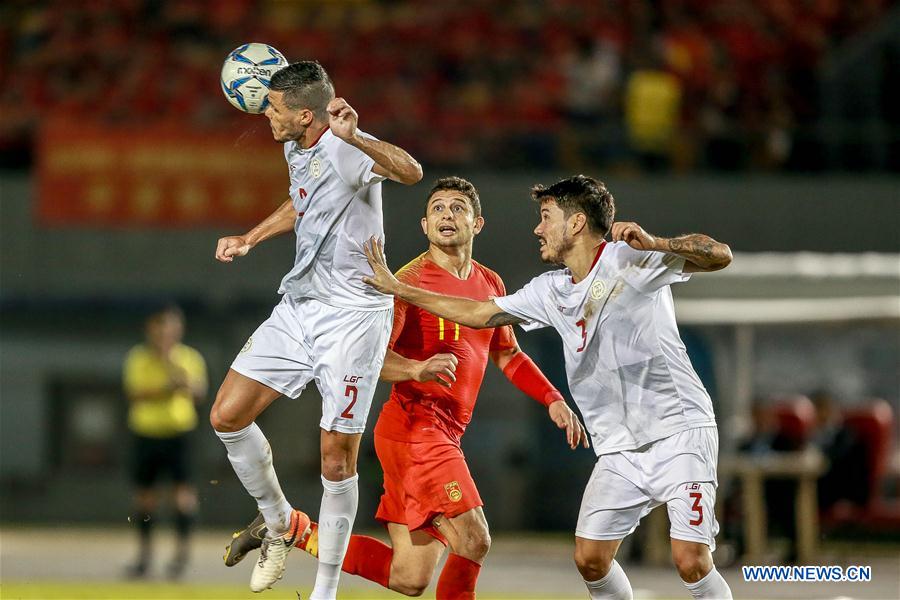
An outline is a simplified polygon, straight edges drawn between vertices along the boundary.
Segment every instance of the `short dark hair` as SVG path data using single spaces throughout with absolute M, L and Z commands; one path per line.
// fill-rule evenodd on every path
M 147 315 L 145 320 L 147 324 L 158 321 L 166 317 L 173 317 L 185 322 L 185 316 L 183 311 L 178 304 L 171 302 L 166 302 L 153 305 Z
M 591 177 L 579 174 L 559 181 L 547 188 L 539 184 L 532 187 L 532 198 L 536 201 L 554 200 L 564 212 L 565 216 L 569 217 L 576 212 L 582 212 L 586 215 L 589 227 L 593 231 L 603 236 L 610 230 L 615 216 L 615 204 L 614 199 L 604 183 Z
M 295 109 L 308 108 L 320 119 L 327 119 L 326 107 L 334 95 L 333 85 L 324 67 L 316 61 L 299 61 L 291 64 L 279 70 L 272 76 L 269 87 L 271 91 L 284 92 L 284 100 L 288 107 Z
M 466 179 L 455 176 L 448 176 L 437 179 L 427 197 L 429 201 L 435 193 L 441 191 L 456 191 L 461 193 L 467 198 L 470 205 L 476 218 L 482 215 L 479 195 L 474 185 Z

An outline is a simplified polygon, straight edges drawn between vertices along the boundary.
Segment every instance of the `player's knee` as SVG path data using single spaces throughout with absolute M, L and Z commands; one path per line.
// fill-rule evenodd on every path
M 147 513 L 156 511 L 157 505 L 157 495 L 152 489 L 141 489 L 136 492 L 135 497 L 135 507 L 142 512 L 146 512 Z
M 327 480 L 336 482 L 345 480 L 352 476 L 355 472 L 355 465 L 351 466 L 347 461 L 341 458 L 330 459 L 322 456 L 322 474 Z
M 322 474 L 328 481 L 342 481 L 351 477 L 356 473 L 356 466 L 354 463 L 352 454 L 341 448 L 334 448 L 332 449 L 323 449 L 321 459 L 321 464 Z
M 676 549 L 674 547 L 672 553 L 673 561 L 679 574 L 683 580 L 689 583 L 697 582 L 709 573 L 713 565 L 712 558 L 707 546 L 700 544 L 691 544 L 689 545 L 683 545 Z
M 390 581 L 390 588 L 404 595 L 412 597 L 419 597 L 425 592 L 430 582 L 413 579 L 410 580 Z
M 224 400 L 221 387 L 218 392 L 215 400 L 210 410 L 209 419 L 211 425 L 215 431 L 225 432 L 236 431 L 229 428 L 233 420 L 228 418 L 227 410 L 223 410 Z
M 233 432 L 238 430 L 235 419 L 229 417 L 226 411 L 222 410 L 217 402 L 210 411 L 210 423 L 214 430 L 220 432 Z
M 431 580 L 431 573 L 416 569 L 405 568 L 401 565 L 392 565 L 389 583 L 390 589 L 407 596 L 417 597 L 422 595 L 430 584 Z
M 451 548 L 454 552 L 469 559 L 480 563 L 487 555 L 491 546 L 491 539 L 489 531 L 486 527 L 478 526 L 472 526 L 461 533 L 461 539 L 456 540 L 455 546 L 460 546 Z
M 491 546 L 491 538 L 487 528 L 478 528 L 469 538 L 466 543 L 470 558 L 477 561 L 483 560 L 487 555 Z
M 175 503 L 178 510 L 182 512 L 194 512 L 196 509 L 198 500 L 197 495 L 193 488 L 184 484 L 180 484 L 175 491 Z
M 598 581 L 608 574 L 614 558 L 614 553 L 608 553 L 594 549 L 590 550 L 580 547 L 576 545 L 574 559 L 578 570 L 586 581 Z
M 221 387 L 217 393 L 216 399 L 210 411 L 210 423 L 215 431 L 224 432 L 234 432 L 244 428 L 250 424 L 247 420 L 246 416 L 242 415 L 237 411 L 230 408 L 222 389 Z

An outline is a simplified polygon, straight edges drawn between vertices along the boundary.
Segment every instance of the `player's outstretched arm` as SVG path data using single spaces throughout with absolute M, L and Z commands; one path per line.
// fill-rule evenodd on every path
M 232 262 L 234 258 L 244 256 L 257 244 L 270 238 L 292 230 L 296 220 L 297 214 L 293 207 L 292 201 L 288 199 L 273 213 L 247 233 L 241 236 L 228 236 L 218 239 L 215 258 L 222 262 Z
M 359 149 L 375 161 L 373 172 L 397 182 L 407 185 L 415 184 L 422 179 L 423 173 L 421 165 L 410 155 L 399 147 L 384 141 L 369 139 L 359 135 L 357 129 L 358 115 L 345 99 L 337 97 L 331 100 L 326 108 L 329 114 L 329 125 L 333 134 L 339 138 Z
M 422 361 L 407 358 L 388 348 L 380 375 L 380 380 L 388 382 L 396 382 L 409 381 L 424 382 L 433 381 L 445 387 L 450 387 L 452 383 L 456 381 L 455 372 L 458 360 L 452 353 L 440 353 Z
M 612 225 L 612 241 L 624 241 L 637 250 L 660 251 L 677 255 L 685 259 L 684 272 L 707 272 L 719 270 L 728 266 L 732 260 L 732 254 L 729 246 L 703 234 L 689 234 L 673 238 L 663 238 L 649 234 L 636 223 L 630 222 L 617 222 Z
M 493 301 L 479 301 L 433 293 L 401 282 L 395 277 L 388 267 L 381 242 L 373 237 L 364 246 L 364 251 L 373 270 L 373 276 L 363 278 L 364 282 L 384 293 L 396 296 L 429 312 L 438 316 L 472 328 L 487 328 L 523 322 L 524 320 L 502 311 Z
M 581 422 L 565 401 L 563 396 L 552 384 L 529 357 L 517 347 L 506 349 L 492 352 L 491 357 L 496 366 L 501 369 L 509 381 L 525 394 L 547 407 L 549 417 L 559 429 L 565 430 L 567 443 L 573 450 L 581 444 L 589 448 L 588 436 Z

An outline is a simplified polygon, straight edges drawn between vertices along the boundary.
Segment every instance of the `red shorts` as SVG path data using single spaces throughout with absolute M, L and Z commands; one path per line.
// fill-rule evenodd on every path
M 410 531 L 421 530 L 446 544 L 446 539 L 432 524 L 432 520 L 439 515 L 454 517 L 483 504 L 468 468 L 461 448 L 452 442 L 428 441 L 412 443 L 392 440 L 376 434 L 374 438 L 376 452 L 384 473 L 384 491 L 375 518 L 383 522 L 392 522 L 406 525 Z

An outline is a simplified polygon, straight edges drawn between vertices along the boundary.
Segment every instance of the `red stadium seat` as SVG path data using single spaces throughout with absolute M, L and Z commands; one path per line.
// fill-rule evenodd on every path
M 836 527 L 846 525 L 871 529 L 900 531 L 900 500 L 884 498 L 883 485 L 887 476 L 894 434 L 894 418 L 893 411 L 889 403 L 882 399 L 876 399 L 865 405 L 847 410 L 844 414 L 844 424 L 853 430 L 864 445 L 867 465 L 868 481 L 868 501 L 862 506 L 843 501 L 839 502 L 822 516 L 823 525 L 827 527 Z
M 803 395 L 788 395 L 779 397 L 771 398 L 772 409 L 775 416 L 778 435 L 781 440 L 788 447 L 778 448 L 780 450 L 799 450 L 805 447 L 809 441 L 816 425 L 816 410 L 811 400 Z

